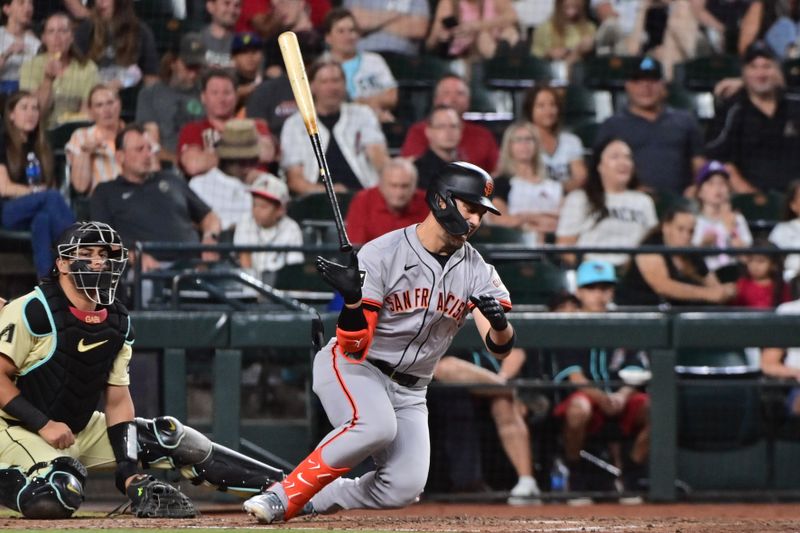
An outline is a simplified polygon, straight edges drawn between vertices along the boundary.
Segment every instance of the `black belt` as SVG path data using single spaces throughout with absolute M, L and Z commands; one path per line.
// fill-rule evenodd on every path
M 412 387 L 418 383 L 421 378 L 413 375 L 396 371 L 392 364 L 382 360 L 374 359 L 366 359 L 375 367 L 392 380 L 402 386 L 408 387 Z

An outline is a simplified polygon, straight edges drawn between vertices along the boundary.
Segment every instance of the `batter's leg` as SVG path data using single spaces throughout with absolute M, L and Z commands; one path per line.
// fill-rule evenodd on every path
M 427 479 L 430 460 L 430 443 L 428 427 L 428 413 L 423 391 L 398 388 L 395 392 L 397 429 L 396 436 L 390 445 L 373 456 L 377 469 L 357 479 L 340 479 L 328 486 L 312 499 L 315 512 L 330 513 L 343 509 L 366 508 L 381 509 L 403 507 L 417 501 L 423 490 Z

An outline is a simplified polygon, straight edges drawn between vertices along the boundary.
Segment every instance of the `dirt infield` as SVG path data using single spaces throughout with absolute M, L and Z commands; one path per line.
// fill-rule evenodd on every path
M 202 517 L 190 520 L 151 520 L 126 517 L 100 518 L 95 514 L 62 521 L 35 521 L 16 518 L 0 518 L 0 529 L 95 529 L 128 528 L 154 529 L 165 528 L 238 528 L 320 530 L 499 533 L 514 532 L 606 532 L 691 533 L 800 532 L 800 506 L 793 504 L 720 504 L 634 505 L 602 504 L 580 507 L 557 505 L 518 507 L 495 505 L 432 504 L 426 503 L 395 511 L 352 511 L 330 516 L 306 517 L 275 526 L 258 526 L 253 519 L 238 511 L 238 506 L 220 506 L 204 508 Z

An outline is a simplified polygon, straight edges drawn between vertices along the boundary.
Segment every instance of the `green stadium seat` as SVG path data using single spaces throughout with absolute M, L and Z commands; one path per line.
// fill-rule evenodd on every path
M 587 88 L 614 91 L 618 91 L 624 88 L 624 84 L 634 66 L 640 61 L 635 57 L 615 56 L 597 56 L 599 57 L 588 58 L 574 65 L 571 79 L 576 84 L 581 84 Z
M 333 215 L 332 208 L 330 204 L 326 193 L 313 193 L 294 199 L 289 203 L 287 213 L 289 217 L 300 223 L 305 220 L 333 220 Z M 347 209 L 354 193 L 346 192 L 348 193 L 336 193 L 337 200 L 343 217 L 346 217 Z
M 289 296 L 308 302 L 329 302 L 333 297 L 333 289 L 323 281 L 316 270 L 315 263 L 308 258 L 305 263 L 299 264 L 286 265 L 275 274 L 274 285 L 275 288 L 289 292 Z
M 439 79 L 451 71 L 447 62 L 437 57 L 423 54 L 418 56 L 408 57 L 395 54 L 387 54 L 384 58 L 397 81 L 400 89 L 414 89 L 431 90 Z
M 732 206 L 741 213 L 749 222 L 764 221 L 776 221 L 780 220 L 785 200 L 785 196 L 781 193 L 776 191 L 771 191 L 765 195 L 759 194 L 738 194 L 733 196 L 731 200 Z
M 563 114 L 564 120 L 567 125 L 572 125 L 581 123 L 587 121 L 596 120 L 597 112 L 595 100 L 595 92 L 581 86 L 575 85 L 568 85 L 564 94 L 563 109 Z
M 584 147 L 590 149 L 594 146 L 600 124 L 592 119 L 572 126 L 571 129 L 573 133 L 579 137 Z
M 80 128 L 90 126 L 94 123 L 90 121 L 69 121 L 47 131 L 47 137 L 54 154 L 64 154 L 65 145 L 66 145 L 74 131 Z
M 484 224 L 482 224 L 470 238 L 471 244 L 524 244 L 524 234 L 520 229 Z
M 498 57 L 485 61 L 483 65 L 484 71 L 484 79 L 487 86 L 493 89 L 521 89 L 528 88 L 539 82 L 549 82 L 553 77 L 553 72 L 549 62 L 532 56 L 513 56 L 509 57 Z
M 681 80 L 684 87 L 692 91 L 712 91 L 716 83 L 723 78 L 738 77 L 741 71 L 740 61 L 736 56 L 720 55 L 701 57 L 676 65 L 675 80 Z
M 800 58 L 796 59 L 791 59 L 786 61 L 782 64 L 782 68 L 786 85 L 790 90 L 795 91 L 800 88 Z
M 546 305 L 554 295 L 566 289 L 566 281 L 564 273 L 559 267 L 547 261 L 508 262 L 496 262 L 495 266 L 499 275 L 512 295 L 512 302 L 516 305 Z

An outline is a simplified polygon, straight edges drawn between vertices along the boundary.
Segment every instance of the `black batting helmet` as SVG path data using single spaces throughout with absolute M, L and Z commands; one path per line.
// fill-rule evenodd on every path
M 463 216 L 459 212 L 454 200 L 457 198 L 465 202 L 483 206 L 495 215 L 501 214 L 491 201 L 494 190 L 494 180 L 486 171 L 472 164 L 464 162 L 454 162 L 447 165 L 441 173 L 433 179 L 428 188 L 426 196 L 427 203 L 438 222 L 449 233 L 453 235 L 464 235 L 469 231 L 469 227 Z M 445 203 L 445 208 L 440 206 L 440 199 Z

